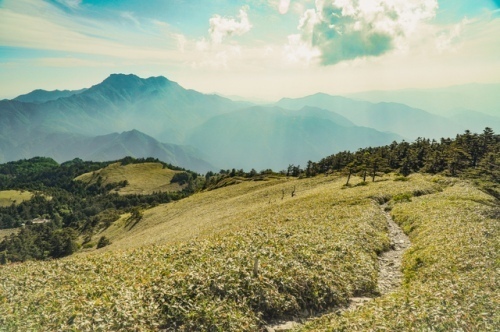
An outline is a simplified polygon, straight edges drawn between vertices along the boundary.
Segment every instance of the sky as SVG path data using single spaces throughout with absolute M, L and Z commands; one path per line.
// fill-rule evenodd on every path
M 299 97 L 318 92 L 341 94 L 372 90 L 390 90 L 410 88 L 432 88 L 471 83 L 500 83 L 500 0 L 190 0 L 0 0 L 0 99 L 13 97 L 39 88 L 47 90 L 84 88 L 99 83 L 112 73 L 132 73 L 141 77 L 164 76 L 188 88 L 204 92 L 271 101 L 284 97 Z

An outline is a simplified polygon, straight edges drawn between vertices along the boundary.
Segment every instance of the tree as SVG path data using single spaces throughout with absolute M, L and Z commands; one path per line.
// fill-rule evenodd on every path
M 372 182 L 374 182 L 378 171 L 386 171 L 387 167 L 387 161 L 379 155 L 378 154 L 374 154 L 373 156 L 372 154 L 369 160 L 369 165 L 371 169 Z
M 356 162 L 352 162 L 348 164 L 346 168 L 348 172 L 348 175 L 347 180 L 345 186 L 348 186 L 350 181 L 351 175 L 357 171 L 357 166 Z
M 2 251 L 1 253 L 0 251 L 0 265 L 4 265 L 8 263 L 7 254 L 7 252 L 6 251 Z

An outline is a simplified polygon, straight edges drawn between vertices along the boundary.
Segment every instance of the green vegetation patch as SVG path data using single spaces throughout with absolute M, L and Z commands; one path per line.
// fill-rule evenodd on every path
M 28 201 L 29 200 L 33 197 L 32 193 L 28 191 L 8 190 L 3 190 L 5 191 L 0 191 L 0 207 L 5 207 L 9 206 L 13 204 L 18 204 L 24 201 Z
M 468 184 L 460 182 L 440 193 L 419 197 L 413 197 L 409 203 L 393 205 L 392 216 L 409 234 L 412 245 L 405 254 L 403 262 L 404 286 L 396 292 L 378 299 L 353 312 L 346 312 L 339 314 L 326 315 L 307 324 L 303 331 L 370 331 L 375 330 L 398 331 L 498 331 L 500 327 L 500 301 L 498 272 L 500 267 L 500 232 L 497 201 Z

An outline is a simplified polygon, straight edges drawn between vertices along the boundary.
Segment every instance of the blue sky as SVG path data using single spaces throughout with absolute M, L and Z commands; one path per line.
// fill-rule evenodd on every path
M 270 100 L 319 92 L 338 94 L 376 89 L 429 88 L 476 82 L 500 82 L 500 22 L 499 1 L 481 0 L 247 0 L 240 1 L 228 0 L 0 0 L 0 98 L 11 98 L 34 89 L 78 89 L 98 83 L 112 73 L 133 73 L 143 77 L 164 75 L 186 87 L 209 93 L 213 92 Z

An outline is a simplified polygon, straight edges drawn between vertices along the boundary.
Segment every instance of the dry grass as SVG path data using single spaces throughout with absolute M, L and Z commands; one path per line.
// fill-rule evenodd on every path
M 0 241 L 2 241 L 4 237 L 11 236 L 9 235 L 14 234 L 18 232 L 19 232 L 20 228 L 12 228 L 10 229 L 0 229 Z
M 75 179 L 90 184 L 95 184 L 100 175 L 102 179 L 102 185 L 121 182 L 127 180 L 129 185 L 116 191 L 121 195 L 133 194 L 151 194 L 154 192 L 172 192 L 181 190 L 182 188 L 179 184 L 175 183 L 171 184 L 170 182 L 175 174 L 180 172 L 164 168 L 161 163 L 152 163 L 130 164 L 123 166 L 119 163 L 114 163 L 100 170 L 81 175 Z
M 24 191 L 11 190 L 7 190 L 5 191 L 0 191 L 0 207 L 4 207 L 9 206 L 13 203 L 19 204 L 23 201 L 30 200 L 33 196 L 32 192 Z
M 377 294 L 377 254 L 389 246 L 385 218 L 373 197 L 386 199 L 400 193 L 418 191 L 435 192 L 440 186 L 423 176 L 414 175 L 406 182 L 384 181 L 343 189 L 344 178 L 318 177 L 312 179 L 247 182 L 192 196 L 184 200 L 145 211 L 143 219 L 132 230 L 118 224 L 127 222 L 125 216 L 109 233 L 113 243 L 105 248 L 65 259 L 48 262 L 31 262 L 1 267 L 0 280 L 0 325 L 9 330 L 157 330 L 163 326 L 180 330 L 210 330 L 239 331 L 258 330 L 268 318 L 297 315 L 306 310 L 315 312 L 346 303 L 353 294 Z M 295 185 L 296 197 L 290 194 Z M 255 258 L 259 269 L 254 272 Z M 282 189 L 286 193 L 282 201 Z
M 396 193 L 404 188 L 414 188 L 424 190 L 435 190 L 439 185 L 423 180 L 422 176 L 414 175 L 412 185 L 390 181 L 377 182 L 371 186 L 355 187 L 361 180 L 355 179 L 351 188 L 342 189 L 344 178 L 322 176 L 310 179 L 280 178 L 263 181 L 245 181 L 238 184 L 211 191 L 198 193 L 183 200 L 163 205 L 144 211 L 144 218 L 136 224 L 127 220 L 130 215 L 124 215 L 119 221 L 97 236 L 105 235 L 114 243 L 105 250 L 128 249 L 144 245 L 172 243 L 208 236 L 221 231 L 249 227 L 254 221 L 273 220 L 276 216 L 285 214 L 294 220 L 296 214 L 308 214 L 334 205 L 339 206 L 346 204 L 350 207 L 358 203 L 360 199 L 371 199 L 380 196 L 381 191 L 390 196 L 392 192 Z M 295 197 L 290 197 L 295 186 L 296 190 Z
M 353 312 L 346 312 L 340 315 L 327 315 L 308 324 L 302 331 L 498 331 L 500 327 L 500 280 L 498 272 L 500 268 L 500 224 L 498 216 L 498 201 L 464 182 L 457 182 L 452 186 L 446 188 L 443 192 L 421 197 L 413 197 L 408 201 L 393 205 L 392 216 L 410 236 L 412 246 L 403 257 L 403 270 L 405 277 L 405 286 L 394 293 L 378 299 Z

